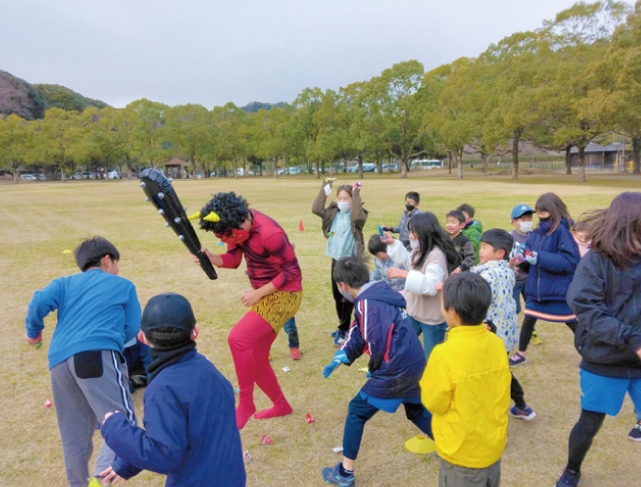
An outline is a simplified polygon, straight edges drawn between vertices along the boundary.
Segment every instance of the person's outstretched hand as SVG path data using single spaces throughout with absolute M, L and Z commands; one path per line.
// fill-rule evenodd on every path
M 324 378 L 328 378 L 332 374 L 335 369 L 341 365 L 341 363 L 349 364 L 349 360 L 346 354 L 343 350 L 339 350 L 335 352 L 335 356 L 332 362 L 324 368 L 323 373 Z
M 384 231 L 384 237 L 381 237 L 381 240 L 389 246 L 394 244 L 394 238 L 386 231 Z

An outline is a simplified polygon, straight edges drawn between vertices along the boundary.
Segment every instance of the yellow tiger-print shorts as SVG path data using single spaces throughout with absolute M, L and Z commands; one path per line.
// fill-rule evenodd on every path
M 295 316 L 301 304 L 303 295 L 302 291 L 291 292 L 283 291 L 277 291 L 260 299 L 255 305 L 251 306 L 250 310 L 256 313 L 271 325 L 277 334 L 288 320 Z

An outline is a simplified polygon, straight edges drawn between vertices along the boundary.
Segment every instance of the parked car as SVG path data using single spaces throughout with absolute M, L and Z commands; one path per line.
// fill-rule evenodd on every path
M 23 180 L 37 180 L 37 178 L 35 174 L 23 174 L 19 177 Z
M 244 174 L 244 169 L 242 168 L 237 168 L 237 174 L 242 177 Z M 254 176 L 254 174 L 252 171 L 248 171 L 247 175 L 250 176 Z
M 291 175 L 300 174 L 300 169 L 297 167 L 289 167 L 287 173 Z M 283 175 L 285 171 L 285 168 L 282 168 L 278 170 L 278 174 L 281 175 Z
M 363 166 L 363 172 L 376 172 L 377 167 L 375 163 L 364 163 Z
M 109 171 L 108 175 L 110 179 L 121 179 L 121 176 L 119 172 L 115 170 L 111 170 L 113 171 Z

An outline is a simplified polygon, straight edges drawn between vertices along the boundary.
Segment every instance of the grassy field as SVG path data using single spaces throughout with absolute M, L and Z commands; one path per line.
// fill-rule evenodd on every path
M 147 202 L 136 181 L 1 184 L 0 189 L 0 284 L 2 365 L 0 369 L 0 486 L 66 485 L 55 411 L 42 406 L 51 393 L 46 355 L 56 316 L 47 318 L 43 348 L 35 350 L 23 342 L 25 311 L 34 291 L 43 288 L 51 279 L 78 272 L 72 256 L 62 254 L 65 249 L 73 250 L 82 238 L 100 234 L 115 243 L 121 252 L 120 275 L 135 282 L 142 306 L 155 294 L 169 291 L 184 294 L 192 303 L 201 330 L 198 347 L 235 385 L 236 379 L 226 339 L 229 330 L 245 311 L 238 299 L 249 284 L 243 269 L 218 271 L 220 278 L 212 283 L 189 259 L 186 249 Z M 331 449 L 342 444 L 342 432 L 348 403 L 364 382 L 365 357 L 350 368 L 342 367 L 324 381 L 321 368 L 332 360 L 335 349 L 328 334 L 337 326 L 329 282 L 330 259 L 326 255 L 319 219 L 310 213 L 311 204 L 320 186 L 319 180 L 253 178 L 246 180 L 174 181 L 182 202 L 196 212 L 215 192 L 234 190 L 247 198 L 252 206 L 277 219 L 294 242 L 303 273 L 305 296 L 297 318 L 304 356 L 300 362 L 290 361 L 285 334 L 277 339 L 272 350 L 272 364 L 295 411 L 292 416 L 261 422 L 251 420 L 242 432 L 243 447 L 253 456 L 247 467 L 248 486 L 321 485 L 320 468 L 336 464 L 342 458 Z M 528 364 L 514 369 L 537 416 L 530 424 L 511 419 L 502 470 L 504 486 L 535 487 L 552 485 L 566 464 L 568 433 L 580 414 L 579 358 L 566 325 L 543 322 L 536 326 L 544 344 L 530 347 Z M 579 185 L 571 178 L 546 179 L 536 175 L 513 183 L 501 177 L 456 179 L 434 172 L 430 178 L 386 179 L 368 175 L 363 182 L 362 196 L 369 213 L 365 239 L 376 231 L 376 224 L 395 224 L 403 210 L 404 193 L 411 190 L 421 193 L 421 209 L 433 211 L 443 223 L 445 213 L 465 201 L 475 206 L 485 228 L 510 228 L 509 212 L 516 203 L 534 204 L 539 194 L 552 190 L 563 198 L 575 219 L 583 210 L 606 206 L 617 193 L 641 187 L 639 180 L 610 179 Z M 356 470 L 359 486 L 428 486 L 437 484 L 438 465 L 433 455 L 419 456 L 406 451 L 403 442 L 419 432 L 400 411 L 393 415 L 380 413 L 367 425 Z M 607 419 L 586 460 L 582 486 L 638 485 L 641 445 L 626 438 L 635 421 L 632 404 L 627 398 L 620 416 Z M 133 486 L 163 486 L 163 477 L 146 472 L 127 483 Z M 200 232 L 203 245 L 221 251 L 214 236 Z M 258 409 L 270 405 L 262 392 L 255 393 Z M 133 394 L 141 419 L 143 391 Z M 263 433 L 274 439 L 274 446 L 260 446 Z M 307 411 L 317 420 L 313 425 L 304 424 Z M 300 219 L 304 224 L 304 232 L 297 231 Z

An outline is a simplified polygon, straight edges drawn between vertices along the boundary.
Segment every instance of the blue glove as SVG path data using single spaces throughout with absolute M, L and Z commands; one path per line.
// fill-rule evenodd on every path
M 538 260 L 538 256 L 537 252 L 527 251 L 524 255 L 526 261 L 531 265 L 536 265 Z
M 349 360 L 346 354 L 343 350 L 338 350 L 335 354 L 335 356 L 332 362 L 324 368 L 323 373 L 324 378 L 328 378 L 338 366 L 342 363 L 349 364 Z
M 364 377 L 367 379 L 371 378 L 372 375 L 371 372 L 367 372 L 366 376 Z

